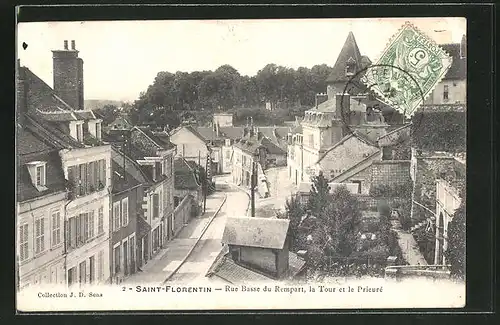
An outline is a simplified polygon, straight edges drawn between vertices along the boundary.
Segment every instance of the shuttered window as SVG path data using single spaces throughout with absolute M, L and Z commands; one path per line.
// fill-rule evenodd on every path
M 113 203 L 113 230 L 116 231 L 120 228 L 121 223 L 120 222 L 120 202 L 117 202 Z
M 153 219 L 155 219 L 159 217 L 159 194 L 155 193 L 153 195 Z
M 100 234 L 104 233 L 104 220 L 103 211 L 103 207 L 101 206 L 98 211 L 98 234 Z
M 45 235 L 44 237 L 45 231 L 45 224 L 43 216 L 42 218 L 37 219 L 35 222 L 35 253 L 38 254 L 44 251 L 45 249 Z
M 128 202 L 128 198 L 126 198 L 122 200 L 122 208 L 121 206 L 122 212 L 121 210 L 122 216 L 122 225 L 123 227 L 127 226 L 129 221 L 128 220 L 128 213 L 129 209 Z

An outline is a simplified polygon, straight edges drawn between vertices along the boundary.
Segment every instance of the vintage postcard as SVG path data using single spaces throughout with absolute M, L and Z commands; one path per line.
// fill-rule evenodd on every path
M 16 266 L 17 310 L 25 312 L 35 311 L 246 310 L 405 308 L 453 308 L 465 306 L 465 227 L 467 38 L 465 18 L 405 18 L 335 19 L 114 21 L 20 23 L 17 27 L 16 108 Z

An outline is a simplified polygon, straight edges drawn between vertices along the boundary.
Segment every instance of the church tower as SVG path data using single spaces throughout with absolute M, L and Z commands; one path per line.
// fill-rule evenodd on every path
M 353 33 L 349 32 L 345 42 L 339 54 L 331 74 L 327 79 L 327 89 L 328 99 L 334 99 L 337 94 L 342 94 L 346 88 L 346 84 L 353 78 L 358 79 L 360 78 L 356 74 L 371 64 L 370 59 L 366 56 L 362 56 L 358 47 Z M 357 95 L 355 93 L 350 95 Z

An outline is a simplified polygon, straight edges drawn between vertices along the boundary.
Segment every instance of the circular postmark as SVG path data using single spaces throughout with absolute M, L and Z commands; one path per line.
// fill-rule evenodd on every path
M 373 138 L 383 137 L 386 146 L 396 147 L 408 143 L 412 135 L 422 122 L 423 115 L 424 93 L 417 81 L 410 73 L 396 66 L 383 64 L 374 64 L 363 69 L 352 75 L 347 82 L 343 90 L 340 101 L 342 122 L 346 131 L 357 136 L 373 132 Z

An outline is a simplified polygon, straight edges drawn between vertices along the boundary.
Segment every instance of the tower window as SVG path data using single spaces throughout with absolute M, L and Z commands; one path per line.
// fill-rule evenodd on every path
M 355 74 L 356 70 L 356 64 L 353 58 L 351 57 L 350 57 L 346 64 L 345 72 L 346 76 L 351 76 Z

